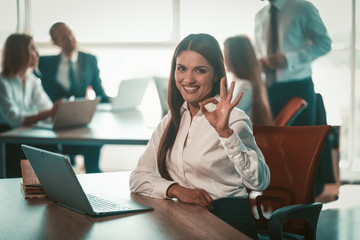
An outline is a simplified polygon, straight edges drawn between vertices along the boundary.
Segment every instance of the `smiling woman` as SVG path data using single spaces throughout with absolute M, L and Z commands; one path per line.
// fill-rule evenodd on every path
M 155 198 L 175 198 L 184 203 L 199 205 L 249 236 L 253 239 L 257 238 L 253 217 L 248 204 L 246 187 L 258 191 L 265 189 L 269 183 L 270 175 L 262 153 L 255 143 L 252 133 L 252 125 L 247 114 L 235 107 L 241 99 L 241 93 L 232 102 L 232 95 L 234 88 L 234 84 L 227 90 L 223 57 L 219 44 L 215 38 L 207 34 L 190 34 L 181 41 L 176 48 L 172 59 L 168 95 L 168 103 L 170 111 L 160 123 L 154 133 L 130 178 L 130 188 L 132 192 Z

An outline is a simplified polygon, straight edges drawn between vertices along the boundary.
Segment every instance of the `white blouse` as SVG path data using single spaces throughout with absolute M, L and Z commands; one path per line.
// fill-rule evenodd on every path
M 47 110 L 52 108 L 53 104 L 44 90 L 41 83 L 41 80 L 31 73 L 27 73 L 27 78 L 25 82 L 25 86 L 23 86 L 21 79 L 18 77 L 10 79 L 5 78 L 0 75 L 0 124 L 7 124 L 13 128 L 21 126 L 25 118 L 28 116 L 36 114 L 41 111 Z
M 253 92 L 253 88 L 251 82 L 247 80 L 241 79 L 236 78 L 235 83 L 235 85 L 233 95 L 233 100 L 237 97 L 240 92 L 244 92 L 240 102 L 238 103 L 237 107 L 245 112 L 250 118 L 250 120 L 252 116 L 252 112 Z M 229 85 L 230 87 L 230 82 Z
M 257 191 L 261 191 L 267 187 L 270 181 L 270 174 L 269 169 L 260 150 L 256 145 L 252 131 L 252 125 L 249 119 L 244 112 L 236 108 L 233 109 L 230 116 L 229 125 L 234 130 L 234 134 L 228 138 L 221 138 L 205 117 L 201 111 L 196 114 L 191 121 L 191 116 L 187 106 L 187 102 L 185 102 L 181 109 L 181 120 L 179 130 L 171 152 L 168 156 L 167 165 L 169 173 L 173 180 L 172 182 L 160 177 L 157 165 L 157 154 L 160 140 L 164 130 L 170 118 L 170 114 L 166 115 L 157 128 L 148 143 L 146 150 L 140 158 L 137 166 L 130 176 L 130 191 L 154 198 L 167 198 L 166 191 L 171 184 L 177 183 L 186 188 L 199 189 L 205 189 L 214 200 L 219 198 L 234 197 L 246 198 L 248 194 L 244 186 Z

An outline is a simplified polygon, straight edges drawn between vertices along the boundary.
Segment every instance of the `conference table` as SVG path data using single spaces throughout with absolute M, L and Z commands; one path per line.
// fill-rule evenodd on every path
M 97 193 L 112 199 L 129 199 L 145 205 L 151 206 L 154 210 L 99 218 L 90 217 L 61 206 L 47 199 L 25 199 L 20 189 L 21 178 L 0 179 L 0 239 L 121 239 L 239 239 L 249 239 L 248 237 L 199 206 L 182 203 L 176 200 L 154 199 L 136 194 L 130 193 L 128 184 L 130 172 L 117 172 L 113 173 L 83 174 L 77 175 L 84 190 L 88 192 Z
M 119 144 L 146 145 L 157 125 L 161 119 L 161 114 L 148 114 L 136 109 L 131 111 L 114 112 L 108 111 L 96 111 L 90 124 L 84 127 L 70 129 L 54 130 L 34 126 L 32 127 L 21 127 L 0 134 L 0 178 L 6 178 L 6 143 L 29 144 L 52 144 L 59 145 L 63 144 L 74 145 L 86 145 L 91 146 L 107 144 Z

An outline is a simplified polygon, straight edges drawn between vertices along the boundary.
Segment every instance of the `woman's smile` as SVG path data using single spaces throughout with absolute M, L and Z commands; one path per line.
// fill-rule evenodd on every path
M 183 87 L 186 92 L 186 93 L 191 94 L 196 93 L 196 91 L 200 88 L 197 86 L 187 86 L 183 85 Z

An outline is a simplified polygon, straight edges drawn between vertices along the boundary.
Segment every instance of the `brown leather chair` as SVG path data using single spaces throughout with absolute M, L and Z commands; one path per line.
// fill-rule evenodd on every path
M 277 115 L 274 121 L 274 125 L 279 126 L 290 126 L 292 123 L 296 118 L 307 106 L 307 101 L 299 97 L 295 96 L 285 105 Z
M 249 201 L 253 211 L 260 239 L 267 235 L 272 239 L 287 239 L 287 237 L 301 236 L 305 236 L 305 239 L 315 239 L 318 218 L 322 207 L 322 203 L 314 203 L 314 190 L 315 176 L 319 158 L 326 138 L 330 130 L 331 126 L 326 125 L 316 126 L 275 126 L 255 125 L 254 123 L 253 130 L 256 142 L 264 155 L 266 162 L 269 167 L 271 176 L 269 187 L 261 193 L 255 199 L 251 199 L 252 193 L 250 195 Z

